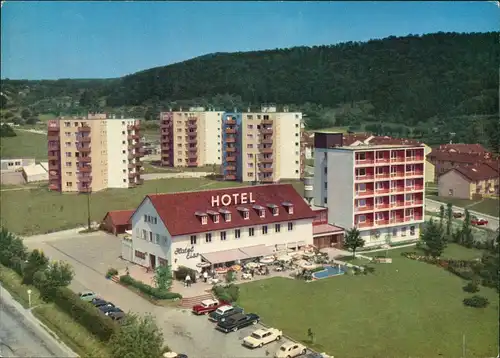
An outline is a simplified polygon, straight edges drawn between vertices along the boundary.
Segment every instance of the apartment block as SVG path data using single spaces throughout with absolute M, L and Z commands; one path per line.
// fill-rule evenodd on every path
M 305 163 L 304 148 L 301 144 L 302 130 L 302 114 L 295 112 L 276 112 L 274 108 L 262 108 L 261 112 L 223 113 L 223 133 L 222 148 L 223 154 L 222 167 L 225 180 L 236 180 L 244 182 L 258 181 L 264 183 L 278 182 L 283 179 L 299 179 L 303 176 Z
M 350 147 L 342 145 L 342 134 L 332 133 L 315 133 L 315 142 L 314 205 L 328 207 L 328 223 L 348 229 L 356 226 L 360 231 L 366 246 L 374 246 L 394 242 L 417 240 L 420 232 L 420 225 L 424 220 L 425 183 L 424 176 L 424 168 L 425 158 L 423 145 L 361 145 Z
M 221 128 L 223 112 L 217 111 L 207 111 L 203 108 L 190 108 L 189 111 L 166 112 L 162 112 L 160 116 L 161 152 L 161 161 L 163 166 L 180 167 L 195 167 L 215 164 L 220 165 L 222 161 L 221 142 Z
M 93 114 L 86 117 L 59 118 L 48 122 L 48 149 L 49 189 L 62 192 L 79 192 L 88 193 L 102 190 L 108 188 L 126 188 L 135 186 L 144 182 L 140 175 L 142 168 L 141 158 L 143 157 L 140 139 L 140 122 L 134 119 L 114 118 L 107 118 L 106 114 Z

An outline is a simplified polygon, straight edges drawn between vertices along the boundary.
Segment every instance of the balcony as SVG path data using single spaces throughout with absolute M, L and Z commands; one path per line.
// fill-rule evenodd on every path
M 366 222 L 360 222 L 355 225 L 359 228 L 366 228 L 373 227 L 373 222 L 369 221 L 364 221 Z
M 368 190 L 364 191 L 358 191 L 355 193 L 356 197 L 371 196 L 373 196 L 374 192 L 371 190 Z
M 91 157 L 89 156 L 81 156 L 77 158 L 77 161 L 80 163 L 90 163 L 91 161 Z
M 370 205 L 366 205 L 368 206 L 359 206 L 355 207 L 355 212 L 360 212 L 373 211 L 374 209 L 374 207 Z
M 233 119 L 227 119 L 225 122 L 226 125 L 236 125 L 236 121 Z
M 143 147 L 143 143 L 142 142 L 138 142 L 134 144 L 134 148 L 137 149 L 141 149 Z
M 161 145 L 161 150 L 166 150 L 170 149 L 171 145 L 170 147 L 170 143 L 168 143 L 162 142 Z
M 423 177 L 424 175 L 423 171 L 413 171 L 409 172 L 406 172 L 406 176 L 407 178 L 410 177 Z
M 389 188 L 384 188 L 380 189 L 376 189 L 375 191 L 375 195 L 379 195 L 386 194 L 390 192 Z
M 421 162 L 425 159 L 424 158 L 423 156 L 416 156 L 412 157 L 406 157 L 406 158 L 405 162 L 408 163 L 417 162 Z
M 52 181 L 56 181 L 60 180 L 59 174 L 49 174 L 49 180 Z
M 424 218 L 420 215 L 415 215 L 413 216 L 407 216 L 404 218 L 404 222 L 410 222 L 419 221 L 423 219 Z
M 232 175 L 226 175 L 224 176 L 224 180 L 236 180 L 236 176 L 231 174 Z
M 261 172 L 266 173 L 271 173 L 273 172 L 273 168 L 271 167 L 261 167 L 260 170 Z
M 225 140 L 226 143 L 235 143 L 236 141 L 237 140 L 233 137 L 227 137 Z
M 237 130 L 236 132 L 236 129 L 232 128 L 226 128 L 225 131 L 226 134 L 236 134 Z
M 262 128 L 260 131 L 261 134 L 264 135 L 272 135 L 273 133 L 273 129 L 271 128 Z
M 137 171 L 138 170 L 142 170 L 140 169 L 144 166 L 143 165 L 142 161 L 136 159 L 135 163 L 134 163 Z
M 52 170 L 58 171 L 60 168 L 60 167 L 59 163 L 49 163 L 48 168 L 49 166 L 49 171 Z
M 384 203 L 382 204 L 375 204 L 375 210 L 382 210 L 390 208 L 390 207 L 389 203 Z
M 364 176 L 356 176 L 355 179 L 356 181 L 360 181 L 373 180 L 374 178 L 374 176 L 372 175 L 366 175 Z
M 391 187 L 390 192 L 393 193 L 404 192 L 404 187 L 402 186 L 398 186 L 396 187 Z
M 91 152 L 91 148 L 88 146 L 78 146 L 77 149 L 80 153 L 89 153 Z
M 390 174 L 390 178 L 393 179 L 400 178 L 404 178 L 405 175 L 403 171 L 399 171 L 401 172 L 391 172 Z
M 269 119 L 263 119 L 261 122 L 262 125 L 271 125 L 273 124 L 273 120 Z
M 261 153 L 270 154 L 274 153 L 273 152 L 273 148 L 271 147 L 260 147 L 259 149 Z
M 407 186 L 409 187 L 405 187 L 405 192 L 423 191 L 421 190 L 423 190 L 423 186 Z
M 91 136 L 87 136 L 89 135 L 85 136 L 81 136 L 78 138 L 78 142 L 83 143 L 90 143 L 91 141 Z
M 390 160 L 391 163 L 403 163 L 405 162 L 405 158 L 403 156 L 400 156 L 396 157 L 391 157 Z
M 81 173 L 90 173 L 92 171 L 92 167 L 89 165 L 84 165 L 86 166 L 82 166 L 78 167 L 78 171 Z
M 401 208 L 405 206 L 404 201 L 395 201 L 397 202 L 392 202 L 390 203 L 390 207 L 391 209 L 398 208 L 398 207 Z
M 128 174 L 128 178 L 130 179 L 135 178 L 137 174 L 134 172 L 129 172 Z
M 161 120 L 160 124 L 160 128 L 165 129 L 172 127 L 172 121 L 170 120 Z
M 197 128 L 197 124 L 195 123 L 191 123 L 193 124 L 188 124 L 187 126 L 188 130 L 193 130 L 195 132 Z
M 135 163 L 129 163 L 127 167 L 129 170 L 136 168 L 135 167 Z
M 144 151 L 141 147 L 140 149 L 136 149 L 134 156 L 136 158 L 140 158 L 144 156 Z
M 355 162 L 356 166 L 372 165 L 374 164 L 374 160 L 372 159 L 366 159 L 362 160 L 356 160 Z
M 138 124 L 134 124 L 136 125 L 129 125 L 127 126 L 127 130 L 131 131 L 132 130 L 138 130 L 140 129 L 140 125 Z
M 92 180 L 92 176 L 90 175 L 79 175 L 78 178 L 79 182 L 86 183 L 90 183 Z
M 91 131 L 91 127 L 86 125 L 78 127 L 78 132 L 81 133 L 89 133 Z
M 58 191 L 60 191 L 60 185 L 56 184 L 50 184 L 49 186 L 49 190 Z
M 235 171 L 236 169 L 236 167 L 232 165 L 227 165 L 224 169 L 227 171 Z
M 236 162 L 236 157 L 234 156 L 230 156 L 226 157 L 226 162 Z
M 49 161 L 51 160 L 58 161 L 60 159 L 59 155 L 51 154 L 48 155 L 48 159 Z
M 190 146 L 192 147 L 188 147 L 188 152 L 197 153 L 198 150 L 196 146 Z
M 198 165 L 197 161 L 190 161 L 187 163 L 187 167 L 197 167 Z
M 187 139 L 187 143 L 192 144 L 197 144 L 197 138 L 195 137 L 190 137 Z
M 377 165 L 381 165 L 390 163 L 390 159 L 388 158 L 376 158 L 375 160 L 375 164 Z
M 403 218 L 399 217 L 394 217 L 390 219 L 389 222 L 391 224 L 403 223 L 406 221 Z
M 236 148 L 234 147 L 226 147 L 225 151 L 228 153 L 232 153 L 236 152 Z
M 375 180 L 385 180 L 390 178 L 390 174 L 388 173 L 385 173 L 381 174 L 376 174 L 375 176 Z
M 261 158 L 260 161 L 262 163 L 273 163 L 273 158 L 271 157 L 263 157 L 265 158 Z
M 49 135 L 47 137 L 48 142 L 49 141 L 59 141 L 60 139 L 60 137 L 59 136 Z
M 273 144 L 273 139 L 271 138 L 264 138 L 266 139 L 262 139 L 261 142 L 261 143 L 266 144 Z
M 419 206 L 423 205 L 423 201 L 421 200 L 414 200 L 412 201 L 406 201 L 405 204 L 406 207 L 410 207 Z
M 198 157 L 197 153 L 193 153 L 192 152 L 188 153 L 187 157 L 191 159 L 197 159 Z

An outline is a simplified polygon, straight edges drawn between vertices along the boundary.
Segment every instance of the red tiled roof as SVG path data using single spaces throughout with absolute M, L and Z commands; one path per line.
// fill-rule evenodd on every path
M 430 159 L 442 161 L 447 161 L 459 163 L 465 163 L 469 164 L 480 163 L 487 161 L 491 161 L 491 154 L 487 152 L 479 154 L 480 153 L 465 153 L 436 149 L 434 149 L 426 156 Z
M 323 224 L 319 225 L 313 226 L 313 235 L 325 234 L 326 233 L 340 232 L 344 231 L 344 229 L 333 225 L 327 224 Z
M 344 134 L 343 139 L 343 146 L 350 146 L 356 142 L 356 141 L 365 142 L 370 145 L 399 145 L 397 144 L 406 145 L 421 145 L 422 143 L 418 141 L 413 139 L 399 138 L 395 138 L 387 136 L 375 136 L 370 134 L 364 133 L 357 134 Z
M 211 190 L 204 191 L 149 195 L 145 197 L 150 199 L 158 214 L 172 236 L 186 235 L 212 231 L 267 224 L 315 217 L 315 214 L 291 184 L 275 184 Z M 251 192 L 255 203 L 251 204 L 237 204 L 228 206 L 212 207 L 211 200 L 213 196 L 231 195 Z M 200 217 L 195 213 L 217 211 L 225 209 L 231 212 L 231 222 L 225 222 L 224 217 L 221 213 L 218 223 L 214 223 L 212 216 L 208 212 L 207 224 L 202 225 Z M 261 219 L 253 205 L 261 205 L 265 210 L 265 217 Z M 279 215 L 273 216 L 269 204 L 277 205 L 279 211 Z M 241 211 L 236 208 L 247 208 L 249 213 L 249 219 L 244 219 Z M 283 203 L 293 203 L 293 214 L 289 214 Z
M 343 137 L 343 145 L 346 146 L 350 146 L 357 141 L 363 142 L 371 136 L 370 134 L 363 133 L 359 133 L 357 134 L 344 134 Z
M 472 153 L 483 154 L 489 152 L 480 144 L 464 144 L 459 143 L 455 144 L 444 144 L 439 146 L 438 149 L 446 151 L 458 152 L 463 153 Z
M 471 165 L 467 166 L 458 166 L 450 170 L 455 170 L 464 176 L 472 181 L 477 181 L 491 179 L 499 177 L 499 172 L 488 165 L 480 163 L 480 164 Z
M 118 210 L 114 211 L 109 211 L 104 218 L 103 221 L 105 220 L 107 216 L 110 216 L 111 220 L 111 221 L 115 226 L 122 225 L 127 225 L 129 222 L 132 215 L 135 211 L 136 210 Z

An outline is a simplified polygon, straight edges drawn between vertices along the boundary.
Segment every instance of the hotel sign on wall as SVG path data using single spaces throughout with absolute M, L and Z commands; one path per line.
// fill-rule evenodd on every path
M 227 194 L 212 196 L 211 199 L 211 206 L 213 207 L 228 206 L 242 204 L 251 204 L 255 203 L 252 192 L 248 193 L 242 193 Z
M 179 248 L 175 249 L 174 254 L 175 255 L 186 254 L 186 259 L 198 258 L 199 254 L 194 252 L 194 247 L 190 247 L 192 248 Z

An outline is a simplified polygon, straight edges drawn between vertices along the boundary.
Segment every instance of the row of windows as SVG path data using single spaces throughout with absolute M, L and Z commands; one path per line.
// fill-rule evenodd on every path
M 205 233 L 205 243 L 211 243 L 214 235 L 211 233 Z M 198 243 L 198 235 L 190 235 L 190 242 L 192 246 Z M 268 225 L 263 225 L 260 229 L 262 235 L 268 235 L 269 231 Z M 222 230 L 219 234 L 220 241 L 226 241 L 227 237 L 227 232 Z M 241 229 L 234 229 L 234 235 L 235 239 L 241 238 Z M 251 226 L 248 230 L 248 236 L 251 237 L 255 236 L 255 228 Z M 281 224 L 274 224 L 274 233 L 281 233 Z M 292 231 L 294 227 L 293 222 L 288 222 L 287 227 L 288 231 Z

